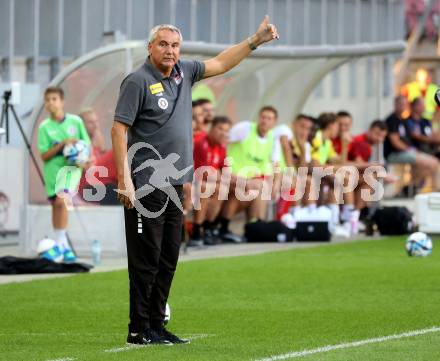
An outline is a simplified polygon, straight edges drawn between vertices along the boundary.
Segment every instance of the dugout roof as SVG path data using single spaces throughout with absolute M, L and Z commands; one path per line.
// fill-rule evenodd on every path
M 203 86 L 195 90 L 196 94 L 215 98 L 217 114 L 226 114 L 234 121 L 254 118 L 259 108 L 266 103 L 278 107 L 281 121 L 286 122 L 299 112 L 312 91 L 325 75 L 349 60 L 367 56 L 376 56 L 402 52 L 406 43 L 399 41 L 368 44 L 330 46 L 308 46 L 296 47 L 286 46 L 264 47 L 256 51 L 238 66 L 226 74 L 202 81 Z M 96 50 L 76 60 L 57 75 L 49 85 L 54 86 L 61 86 L 65 91 L 66 112 L 78 114 L 82 109 L 91 107 L 96 111 L 105 139 L 107 148 L 111 148 L 110 132 L 120 84 L 125 75 L 142 64 L 147 54 L 145 41 L 130 41 L 110 45 Z M 180 57 L 204 59 L 215 55 L 228 46 L 195 42 L 184 42 Z M 34 167 L 28 159 L 29 203 L 46 203 L 45 193 L 37 178 Z M 38 125 L 46 116 L 42 100 L 37 105 L 32 116 L 33 132 L 30 136 L 35 152 Z

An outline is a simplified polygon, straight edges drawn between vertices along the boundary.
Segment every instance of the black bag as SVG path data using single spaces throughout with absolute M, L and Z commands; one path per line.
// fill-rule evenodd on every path
M 49 273 L 76 273 L 89 272 L 94 266 L 82 263 L 56 263 L 52 261 L 40 258 L 22 258 L 10 256 L 0 257 L 0 274 L 26 274 Z
M 286 226 L 282 223 L 278 221 L 264 222 L 266 221 L 256 221 L 258 222 L 248 223 L 245 226 L 245 237 L 248 242 L 291 242 L 293 239 L 293 231 Z
M 376 210 L 372 218 L 376 224 L 381 235 L 402 235 L 407 234 L 412 232 L 413 228 L 413 222 L 412 213 L 405 207 L 400 207 L 395 206 L 391 207 L 384 207 Z
M 331 240 L 331 234 L 328 227 L 328 222 L 320 221 L 305 221 L 303 222 L 297 222 L 296 224 L 295 237 L 298 242 L 307 241 L 325 241 L 327 242 Z

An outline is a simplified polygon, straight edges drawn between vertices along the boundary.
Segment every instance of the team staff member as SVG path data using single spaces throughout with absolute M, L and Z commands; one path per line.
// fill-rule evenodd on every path
M 395 97 L 394 112 L 388 116 L 386 120 L 388 131 L 387 137 L 384 144 L 384 155 L 388 163 L 407 163 L 413 165 L 415 169 L 413 175 L 415 185 L 418 186 L 424 182 L 427 177 L 435 177 L 439 166 L 438 160 L 431 155 L 418 151 L 413 144 L 410 131 L 407 120 L 404 120 L 402 114 L 406 111 L 407 99 L 402 96 Z
M 429 154 L 434 154 L 438 153 L 438 147 L 440 144 L 440 138 L 438 133 L 433 131 L 431 121 L 423 117 L 423 114 L 425 110 L 424 102 L 422 98 L 415 98 L 411 104 L 411 113 L 408 119 L 407 118 L 408 130 L 414 147 L 420 151 L 425 152 Z
M 112 141 L 118 176 L 119 199 L 125 207 L 125 221 L 130 289 L 130 321 L 127 342 L 139 344 L 166 344 L 188 342 L 172 334 L 163 327 L 165 307 L 177 263 L 181 240 L 183 215 L 181 210 L 182 184 L 192 181 L 193 170 L 185 171 L 193 165 L 192 142 L 191 87 L 198 80 L 227 72 L 250 54 L 258 45 L 278 38 L 277 29 L 266 16 L 253 36 L 225 50 L 215 57 L 204 61 L 179 60 L 182 37 L 179 29 L 171 25 L 160 25 L 151 29 L 148 46 L 149 56 L 140 68 L 126 77 L 122 82 L 112 130 Z M 135 153 L 130 170 L 127 160 L 127 148 L 144 141 L 153 146 L 161 158 L 149 147 L 142 147 Z M 142 187 L 148 194 L 136 200 L 135 190 Z M 140 213 L 162 211 L 156 218 L 148 218 Z M 161 185 L 159 175 L 165 175 Z

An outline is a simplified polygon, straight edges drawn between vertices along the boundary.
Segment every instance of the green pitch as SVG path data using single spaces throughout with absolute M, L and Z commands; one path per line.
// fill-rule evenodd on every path
M 179 265 L 171 295 L 172 318 L 169 328 L 178 334 L 193 337 L 191 345 L 146 347 L 126 350 L 125 346 L 128 306 L 127 273 L 123 271 L 95 274 L 85 274 L 64 278 L 0 286 L 0 360 L 204 360 L 258 360 L 270 356 L 398 334 L 440 326 L 440 252 L 434 243 L 433 255 L 425 259 L 409 258 L 404 251 L 404 238 L 390 238 L 386 240 L 324 246 L 236 258 L 186 262 Z M 440 332 L 436 331 L 419 335 L 329 351 L 291 359 L 311 361 L 438 360 L 440 356 Z

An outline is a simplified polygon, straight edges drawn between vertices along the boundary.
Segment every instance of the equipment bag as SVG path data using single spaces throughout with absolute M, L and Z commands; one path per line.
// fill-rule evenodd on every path
M 4 257 L 0 257 L 0 274 L 26 274 L 49 273 L 77 273 L 88 272 L 94 267 L 83 263 L 56 263 L 47 259 L 37 258 L 24 258 L 9 256 Z
M 414 226 L 413 221 L 412 213 L 405 207 L 400 207 L 395 206 L 391 207 L 384 207 L 377 209 L 373 216 L 373 220 L 376 224 L 379 231 L 381 235 L 400 235 L 407 234 L 412 232 Z
M 291 229 L 290 229 L 282 223 L 278 221 L 264 222 L 266 221 L 256 221 L 258 222 L 248 223 L 245 226 L 245 237 L 248 242 L 291 242 L 293 239 L 293 233 Z
M 298 242 L 318 241 L 323 242 L 321 241 L 329 242 L 331 239 L 331 234 L 329 230 L 329 222 L 325 221 L 306 221 L 302 222 L 297 222 L 296 224 L 295 237 Z
M 297 241 L 331 241 L 331 234 L 329 230 L 329 225 L 331 221 L 331 212 L 329 208 L 325 206 L 321 206 L 314 209 L 302 208 L 295 212 L 294 216 L 296 219 L 296 225 L 295 236 Z

